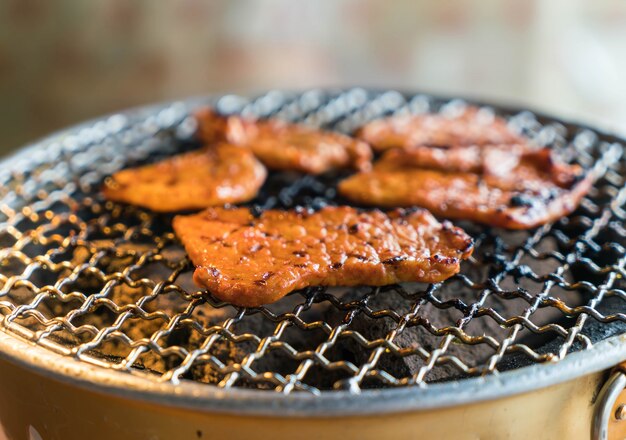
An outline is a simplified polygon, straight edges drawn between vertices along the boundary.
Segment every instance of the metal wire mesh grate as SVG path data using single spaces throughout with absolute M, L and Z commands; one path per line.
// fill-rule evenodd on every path
M 4 163 L 0 175 L 0 316 L 3 329 L 66 356 L 103 367 L 174 383 L 188 379 L 224 388 L 239 387 L 270 389 L 285 393 L 301 390 L 317 393 L 326 389 L 352 389 L 412 385 L 490 374 L 535 363 L 557 361 L 573 351 L 589 348 L 597 341 L 626 331 L 626 292 L 619 287 L 626 263 L 624 217 L 626 163 L 620 159 L 623 146 L 613 139 L 586 129 L 526 113 L 504 112 L 511 124 L 539 143 L 561 150 L 561 155 L 596 171 L 600 179 L 574 215 L 530 232 L 509 232 L 460 223 L 477 240 L 475 255 L 458 276 L 436 285 L 410 284 L 374 288 L 338 289 L 310 288 L 295 293 L 273 305 L 247 310 L 219 302 L 197 289 L 191 281 L 192 266 L 171 231 L 171 216 L 104 201 L 98 190 L 106 176 L 123 167 L 145 163 L 198 145 L 193 141 L 194 120 L 188 115 L 198 101 L 111 116 L 50 138 Z M 393 113 L 456 110 L 464 102 L 357 89 L 339 92 L 313 91 L 302 93 L 271 92 L 253 100 L 229 95 L 210 102 L 222 112 L 277 117 L 349 132 L 367 120 Z M 344 203 L 334 191 L 339 174 L 316 177 L 277 172 L 271 176 L 253 205 L 260 209 Z

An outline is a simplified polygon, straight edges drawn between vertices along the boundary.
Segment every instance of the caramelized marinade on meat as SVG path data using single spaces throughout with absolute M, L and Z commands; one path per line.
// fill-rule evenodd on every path
M 266 169 L 253 155 L 249 150 L 225 144 L 214 146 L 174 156 L 153 164 L 123 170 L 116 173 L 106 182 L 103 191 L 106 199 L 142 206 L 158 212 L 172 212 L 191 209 L 198 209 L 230 203 L 239 203 L 248 201 L 254 198 L 265 180 L 267 173 Z
M 197 122 L 197 135 L 205 144 L 211 144 L 226 141 L 226 133 L 227 117 L 216 112 L 213 108 L 207 107 L 202 107 L 193 114 Z
M 372 121 L 359 128 L 355 135 L 359 138 L 370 144 L 375 151 L 383 151 L 394 148 L 405 148 L 419 146 L 427 146 L 442 147 L 466 145 L 511 144 L 523 141 L 522 137 L 509 127 L 506 120 L 472 106 L 469 106 L 453 114 L 445 113 L 429 113 L 414 115 L 398 115 Z
M 583 171 L 579 166 L 562 163 L 555 159 L 550 149 L 544 148 L 536 151 L 528 151 L 519 156 L 517 164 L 511 168 L 503 167 L 504 172 L 477 172 L 446 171 L 446 167 L 430 169 L 412 166 L 408 163 L 401 164 L 383 157 L 380 164 L 375 165 L 373 171 L 354 175 L 340 182 L 339 190 L 342 195 L 359 204 L 385 207 L 420 206 L 428 209 L 436 215 L 454 219 L 467 219 L 494 226 L 512 229 L 528 229 L 553 221 L 574 211 L 593 183 L 593 176 Z
M 370 169 L 372 156 L 371 148 L 364 142 L 339 133 L 312 129 L 302 125 L 277 120 L 259 121 L 248 121 L 238 117 L 229 117 L 226 134 L 229 141 L 235 144 L 250 148 L 257 157 L 270 168 L 280 170 L 293 170 L 311 174 L 320 174 L 334 169 L 349 168 L 360 170 Z
M 372 156 L 371 148 L 364 142 L 336 132 L 317 130 L 302 125 L 279 120 L 250 120 L 237 116 L 221 117 L 205 109 L 196 114 L 199 125 L 198 132 L 201 139 L 206 142 L 211 142 L 220 137 L 235 145 L 250 149 L 267 167 L 278 170 L 292 170 L 312 174 L 320 174 L 334 169 L 351 168 L 363 171 L 370 168 Z
M 376 163 L 376 169 L 404 167 L 432 169 L 446 171 L 453 171 L 500 175 L 506 174 L 518 165 L 523 154 L 537 149 L 526 143 L 507 145 L 488 145 L 480 146 L 476 145 L 460 146 L 445 148 L 419 146 L 403 149 L 399 148 L 387 151 Z
M 310 286 L 327 286 L 384 285 L 407 281 L 439 282 L 459 272 L 461 260 L 468 258 L 473 251 L 473 241 L 464 231 L 446 222 L 441 223 L 425 210 L 361 211 L 351 207 L 325 207 L 317 212 L 299 209 L 287 211 L 269 210 L 256 217 L 246 208 L 231 209 L 211 208 L 199 214 L 175 217 L 173 226 L 195 267 L 194 281 L 222 300 L 241 306 L 257 306 L 275 301 L 292 291 Z

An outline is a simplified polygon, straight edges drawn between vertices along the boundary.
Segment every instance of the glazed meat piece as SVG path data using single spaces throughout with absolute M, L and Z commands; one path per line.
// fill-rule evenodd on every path
M 241 306 L 257 306 L 275 301 L 292 291 L 310 286 L 383 285 L 406 281 L 439 282 L 458 272 L 461 260 L 469 257 L 473 249 L 473 241 L 464 231 L 446 222 L 440 223 L 426 210 L 396 210 L 386 214 L 380 211 L 363 212 L 345 207 L 327 207 L 317 212 L 302 210 L 283 211 L 269 210 L 256 217 L 246 208 L 232 209 L 212 208 L 196 215 L 175 217 L 173 225 L 195 267 L 194 281 L 222 300 Z
M 266 178 L 267 172 L 263 165 L 257 160 L 249 150 L 225 144 L 173 156 L 157 163 L 124 170 L 117 172 L 105 184 L 103 191 L 106 199 L 142 206 L 158 212 L 170 212 L 203 208 L 230 203 L 240 203 L 253 199 Z
M 438 113 L 433 113 L 414 115 L 394 116 L 373 121 L 366 124 L 357 131 L 356 136 L 371 145 L 374 150 L 381 151 L 393 148 L 404 148 L 418 146 L 425 146 L 444 147 L 466 145 L 508 144 L 519 143 L 524 139 L 510 129 L 504 119 L 481 111 L 475 107 L 470 106 L 453 115 Z
M 226 134 L 229 141 L 235 144 L 250 148 L 257 157 L 270 168 L 280 170 L 293 170 L 311 174 L 320 174 L 337 168 L 353 168 L 359 170 L 368 170 L 371 166 L 372 153 L 369 145 L 363 142 L 339 133 L 311 129 L 302 125 L 292 124 L 277 120 L 263 121 L 247 121 L 238 117 L 229 117 Z
M 499 175 L 503 175 L 507 173 L 518 165 L 522 154 L 532 151 L 532 147 L 527 144 L 512 144 L 510 145 L 489 145 L 481 146 L 475 145 L 461 146 L 450 148 L 443 148 L 419 146 L 404 149 L 398 148 L 387 151 L 376 164 L 377 169 L 404 167 L 419 168 L 449 171 L 455 171 Z
M 494 226 L 512 229 L 529 229 L 555 220 L 572 212 L 590 188 L 594 179 L 591 173 L 586 173 L 578 166 L 561 163 L 554 159 L 551 149 L 544 149 L 521 154 L 518 164 L 503 173 L 491 173 L 449 172 L 437 169 L 427 169 L 405 165 L 392 166 L 383 159 L 381 165 L 376 165 L 373 171 L 354 175 L 339 183 L 339 192 L 349 199 L 360 204 L 385 207 L 420 206 L 446 218 L 471 220 Z
M 224 116 L 219 114 L 213 109 L 209 107 L 205 107 L 196 111 L 194 115 L 198 124 L 197 133 L 198 137 L 206 144 L 212 144 L 218 142 L 224 142 L 226 139 L 226 132 L 227 118 Z
M 230 143 L 250 149 L 262 162 L 270 168 L 278 170 L 292 170 L 312 174 L 320 174 L 334 169 L 345 168 L 353 168 L 359 170 L 370 169 L 372 155 L 371 148 L 366 143 L 339 133 L 311 129 L 305 126 L 277 120 L 255 121 L 236 116 L 229 116 L 222 127 L 217 115 L 208 111 L 198 113 L 199 135 L 206 142 L 211 142 L 221 136 Z

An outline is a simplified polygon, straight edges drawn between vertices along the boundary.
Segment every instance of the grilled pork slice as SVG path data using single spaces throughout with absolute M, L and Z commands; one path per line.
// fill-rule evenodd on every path
M 198 125 L 197 130 L 197 134 L 200 139 L 207 144 L 212 144 L 226 141 L 226 133 L 227 117 L 219 114 L 213 109 L 209 107 L 204 107 L 196 111 L 194 115 Z
M 437 170 L 467 172 L 496 175 L 505 175 L 518 165 L 523 154 L 530 152 L 535 148 L 525 143 L 523 144 L 499 145 L 487 145 L 481 146 L 475 145 L 459 146 L 448 148 L 429 147 L 423 146 L 410 147 L 405 149 L 399 148 L 387 151 L 376 164 L 377 169 L 405 167 L 431 169 Z
M 174 228 L 196 268 L 194 281 L 222 300 L 241 306 L 257 306 L 275 301 L 292 291 L 310 286 L 325 286 L 384 285 L 407 281 L 439 282 L 458 272 L 461 260 L 468 258 L 473 251 L 473 241 L 464 231 L 446 222 L 440 223 L 426 210 L 397 210 L 386 213 L 379 211 L 362 212 L 351 207 L 327 207 L 317 212 L 302 210 L 281 211 L 269 210 L 256 217 L 246 208 L 231 209 L 211 208 L 201 213 L 188 216 L 177 216 L 174 220 Z
M 123 170 L 116 173 L 106 182 L 103 190 L 105 197 L 111 200 L 142 206 L 160 212 L 171 212 L 183 210 L 200 209 L 212 206 L 249 201 L 255 197 L 267 174 L 265 167 L 257 160 L 249 150 L 225 144 L 215 146 L 174 156 L 154 164 Z
M 303 125 L 277 120 L 248 120 L 238 116 L 220 117 L 206 108 L 196 114 L 199 123 L 198 134 L 204 142 L 211 142 L 221 138 L 232 144 L 250 149 L 262 162 L 270 168 L 278 170 L 292 170 L 312 174 L 320 174 L 334 169 L 351 168 L 363 171 L 371 167 L 372 152 L 370 146 L 361 141 L 339 133 L 312 129 Z
M 355 174 L 339 183 L 339 190 L 342 195 L 359 204 L 387 207 L 420 206 L 428 209 L 437 215 L 454 219 L 467 219 L 494 226 L 512 229 L 529 229 L 554 220 L 573 212 L 590 188 L 594 179 L 591 173 L 585 173 L 579 166 L 565 164 L 555 160 L 550 149 L 545 148 L 540 150 L 527 152 L 521 155 L 517 164 L 512 167 L 505 167 L 505 172 L 493 173 L 449 172 L 444 169 L 427 169 L 404 164 L 394 164 L 384 158 L 371 172 Z
M 439 113 L 431 113 L 415 115 L 394 116 L 373 121 L 364 125 L 356 132 L 356 136 L 370 144 L 375 151 L 382 151 L 393 148 L 404 148 L 418 146 L 425 146 L 444 147 L 466 145 L 508 144 L 523 142 L 523 138 L 509 128 L 506 121 L 502 118 L 481 112 L 478 108 L 470 106 L 459 113 L 454 115 Z

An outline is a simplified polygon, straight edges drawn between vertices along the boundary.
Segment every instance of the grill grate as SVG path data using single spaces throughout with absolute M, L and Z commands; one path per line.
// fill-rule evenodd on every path
M 270 389 L 287 394 L 297 389 L 317 393 L 326 389 L 347 389 L 356 392 L 363 388 L 415 385 L 470 376 L 487 375 L 535 363 L 559 361 L 573 351 L 589 348 L 597 341 L 626 331 L 626 292 L 620 288 L 626 262 L 624 218 L 626 162 L 620 159 L 623 146 L 612 138 L 584 128 L 525 113 L 497 111 L 535 141 L 559 149 L 564 156 L 596 171 L 600 177 L 593 190 L 572 216 L 530 232 L 509 232 L 460 223 L 477 240 L 475 256 L 462 267 L 462 273 L 443 283 L 345 289 L 311 288 L 292 294 L 277 303 L 256 309 L 236 308 L 202 294 L 191 282 L 192 267 L 170 229 L 171 216 L 154 214 L 138 208 L 104 201 L 98 190 L 104 178 L 120 168 L 152 161 L 197 146 L 192 137 L 194 122 L 188 113 L 198 101 L 117 115 L 59 134 L 6 161 L 0 173 L 0 314 L 3 329 L 63 355 L 96 365 L 175 384 L 188 379 L 224 388 L 239 387 Z M 259 116 L 273 116 L 348 132 L 372 118 L 394 113 L 456 110 L 464 102 L 355 89 L 341 92 L 309 91 L 301 94 L 272 92 L 252 100 L 230 95 L 211 102 L 222 112 Z M 340 174 L 316 177 L 277 172 L 271 176 L 253 205 L 260 209 L 344 203 L 333 188 Z

